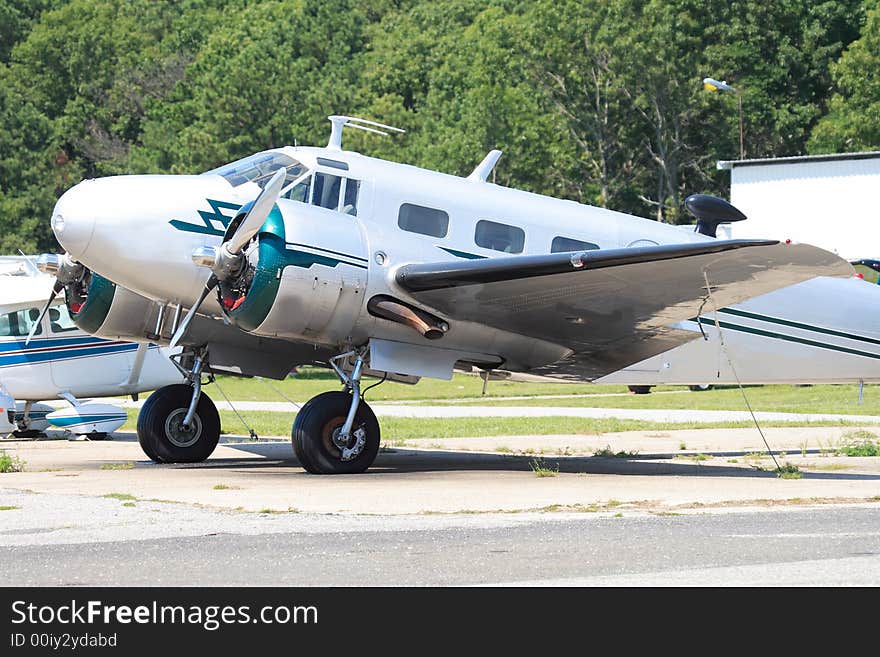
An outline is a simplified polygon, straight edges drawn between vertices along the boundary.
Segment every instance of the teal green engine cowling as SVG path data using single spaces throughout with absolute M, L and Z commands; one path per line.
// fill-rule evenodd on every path
M 368 273 L 366 250 L 353 223 L 335 216 L 317 217 L 307 212 L 300 213 L 298 204 L 283 205 L 284 214 L 276 204 L 257 233 L 257 241 L 247 247 L 240 269 L 217 285 L 218 300 L 228 320 L 242 330 L 262 336 L 306 340 L 315 344 L 338 345 L 348 338 L 356 323 L 362 308 Z M 247 209 L 246 204 L 227 228 L 225 240 L 235 231 Z M 336 235 L 341 230 L 350 231 L 344 235 Z M 290 223 L 285 224 L 285 215 Z
M 107 279 L 93 272 L 89 272 L 83 280 L 67 287 L 65 295 L 67 308 L 72 319 L 78 328 L 94 335 L 104 323 L 110 311 L 116 291 L 116 285 Z
M 287 252 L 285 246 L 285 232 L 283 219 L 277 205 L 271 212 L 260 230 L 259 237 L 257 262 L 250 272 L 251 278 L 246 290 L 234 290 L 224 285 L 218 287 L 219 300 L 227 316 L 236 326 L 246 331 L 253 331 L 262 324 L 272 307 L 278 292 L 282 270 L 287 264 Z M 242 207 L 242 212 L 248 209 L 247 205 Z

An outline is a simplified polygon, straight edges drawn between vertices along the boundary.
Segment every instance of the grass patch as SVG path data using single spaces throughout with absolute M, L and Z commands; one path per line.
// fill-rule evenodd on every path
M 529 463 L 534 474 L 538 477 L 553 477 L 557 475 L 559 471 L 558 464 L 555 468 L 551 467 L 544 463 L 543 459 L 534 459 Z
M 690 455 L 675 455 L 674 458 L 676 459 L 691 460 L 697 462 L 705 461 L 711 458 L 708 454 L 701 453 Z
M 871 457 L 880 456 L 880 442 L 877 441 L 877 435 L 872 432 L 861 429 L 844 433 L 842 437 L 843 443 L 837 447 L 834 453 L 841 456 L 860 457 Z
M 110 493 L 102 495 L 103 498 L 120 500 L 121 501 L 137 501 L 137 499 L 134 495 L 123 493 Z
M 0 506 L 0 511 L 7 511 L 20 509 L 22 507 L 10 505 L 2 505 L 4 506 Z
M 123 462 L 121 463 L 109 463 L 100 465 L 99 468 L 101 470 L 125 470 L 132 469 L 136 466 L 134 462 Z
M 802 473 L 798 467 L 789 463 L 787 463 L 775 469 L 778 476 L 783 479 L 799 479 L 803 477 Z
M 0 450 L 0 473 L 5 473 L 22 472 L 26 463 L 17 456 L 10 455 L 4 450 Z
M 213 486 L 213 490 L 239 490 L 242 488 L 237 486 L 232 486 L 224 484 L 217 484 Z
M 738 386 L 715 386 L 710 390 L 694 394 L 685 386 L 654 386 L 650 395 L 617 395 L 611 396 L 585 395 L 546 399 L 536 398 L 521 400 L 494 400 L 485 398 L 461 403 L 470 404 L 509 406 L 575 406 L 580 407 L 703 410 L 747 410 Z M 750 405 L 756 410 L 778 412 L 880 415 L 880 384 L 866 385 L 861 405 L 859 404 L 859 386 L 848 384 L 824 384 L 805 387 L 789 385 L 763 385 L 745 386 Z M 575 386 L 582 393 L 590 393 L 592 384 Z
M 805 469 L 823 471 L 836 471 L 847 470 L 851 467 L 844 464 L 837 463 L 825 464 L 818 465 L 810 463 L 808 464 L 804 463 L 801 467 Z
M 127 507 L 134 507 L 137 505 L 133 502 L 124 502 L 122 505 L 122 506 Z
M 287 510 L 283 510 L 267 508 L 259 510 L 257 513 L 260 514 L 264 514 L 268 515 L 275 514 L 300 513 L 298 509 L 290 506 Z
M 604 448 L 593 452 L 593 456 L 611 458 L 633 458 L 637 456 L 638 452 L 624 451 L 613 452 L 609 445 Z
M 841 436 L 845 440 L 872 440 L 878 438 L 877 434 L 871 431 L 863 429 L 857 429 L 846 432 Z

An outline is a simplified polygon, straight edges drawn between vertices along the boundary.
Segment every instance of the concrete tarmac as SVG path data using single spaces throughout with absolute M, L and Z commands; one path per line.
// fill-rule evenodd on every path
M 67 440 L 61 433 L 47 440 L 2 440 L 0 449 L 24 462 L 24 471 L 0 474 L 0 578 L 10 586 L 63 585 L 155 586 L 290 585 L 294 586 L 463 585 L 622 586 L 738 585 L 875 586 L 880 582 L 880 457 L 842 457 L 832 453 L 857 427 L 764 428 L 778 462 L 798 465 L 801 479 L 780 479 L 756 429 L 720 429 L 584 435 L 442 439 L 426 438 L 383 448 L 373 467 L 361 476 L 313 476 L 301 469 L 285 436 L 251 441 L 242 436 L 225 436 L 212 457 L 202 464 L 157 465 L 145 458 L 133 433 L 121 432 L 106 441 Z
M 402 446 L 383 446 L 374 465 L 364 475 L 310 476 L 299 466 L 286 437 L 252 441 L 240 436 L 226 436 L 208 461 L 198 464 L 157 465 L 145 458 L 133 433 L 117 433 L 108 441 L 30 440 L 3 440 L 0 449 L 25 462 L 24 472 L 0 474 L 0 488 L 86 496 L 118 495 L 248 511 L 366 514 L 413 514 L 613 508 L 622 505 L 659 511 L 698 507 L 702 509 L 735 505 L 798 504 L 807 500 L 827 502 L 880 501 L 880 458 L 835 456 L 831 451 L 857 429 L 853 427 L 770 427 L 763 430 L 778 463 L 798 465 L 803 475 L 798 480 L 778 478 L 760 435 L 754 428 L 613 433 L 598 435 L 532 436 L 409 440 Z

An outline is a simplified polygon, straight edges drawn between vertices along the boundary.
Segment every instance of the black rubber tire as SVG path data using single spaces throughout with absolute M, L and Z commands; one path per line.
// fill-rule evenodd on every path
M 21 430 L 15 430 L 10 434 L 17 438 L 40 438 L 48 436 L 44 431 L 32 429 L 25 429 Z
M 713 386 L 710 384 L 705 384 L 701 385 L 690 385 L 688 386 L 691 391 L 698 392 L 711 390 Z
M 211 455 L 219 441 L 221 427 L 219 415 L 213 402 L 208 396 L 202 393 L 197 404 L 193 424 L 197 429 L 197 434 L 192 444 L 185 445 L 175 444 L 166 429 L 169 421 L 182 420 L 188 408 L 192 395 L 192 387 L 186 384 L 175 384 L 161 388 L 153 393 L 145 402 L 138 416 L 137 427 L 138 440 L 145 454 L 154 461 L 161 463 L 192 463 L 204 461 Z
M 301 443 L 305 435 L 303 432 L 296 432 L 292 427 L 291 441 L 295 457 L 301 466 L 310 474 L 321 474 L 311 462 L 309 458 L 302 448 Z M 296 423 L 302 412 L 301 408 L 294 421 L 294 427 L 296 427 Z
M 103 441 L 108 440 L 108 434 L 105 432 L 94 432 L 85 434 L 86 438 L 91 441 Z
M 646 385 L 631 385 L 627 388 L 634 394 L 649 394 L 652 386 Z
M 318 395 L 305 404 L 297 415 L 292 428 L 292 442 L 294 451 L 305 470 L 313 474 L 350 474 L 361 473 L 371 466 L 378 453 L 380 442 L 380 427 L 374 413 L 366 403 L 361 401 L 356 412 L 353 431 L 362 427 L 366 432 L 364 448 L 359 455 L 348 461 L 342 461 L 340 451 L 332 442 L 333 430 L 342 426 L 347 416 L 351 403 L 351 394 L 340 391 L 331 391 Z

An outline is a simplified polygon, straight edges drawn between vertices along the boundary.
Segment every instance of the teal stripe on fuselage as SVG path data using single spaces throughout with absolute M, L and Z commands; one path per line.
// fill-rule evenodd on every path
M 101 415 L 97 414 L 80 416 L 76 416 L 57 418 L 47 418 L 48 422 L 54 426 L 61 427 L 69 427 L 100 422 L 127 420 L 127 414 L 123 414 Z
M 447 252 L 456 257 L 467 259 L 485 259 L 488 257 L 480 255 L 458 250 L 440 246 L 437 247 Z
M 724 321 L 719 321 L 718 325 L 722 328 L 781 340 L 829 350 L 875 359 L 880 359 L 880 354 L 862 351 L 837 345 L 830 344 L 826 342 L 820 342 L 767 330 L 744 326 Z M 715 320 L 701 317 L 696 320 L 701 324 L 711 326 L 715 326 Z
M 857 335 L 841 331 L 814 326 L 798 322 L 768 316 L 752 312 L 729 308 L 724 308 L 717 312 L 751 319 L 814 332 L 873 344 L 880 345 L 880 340 Z

